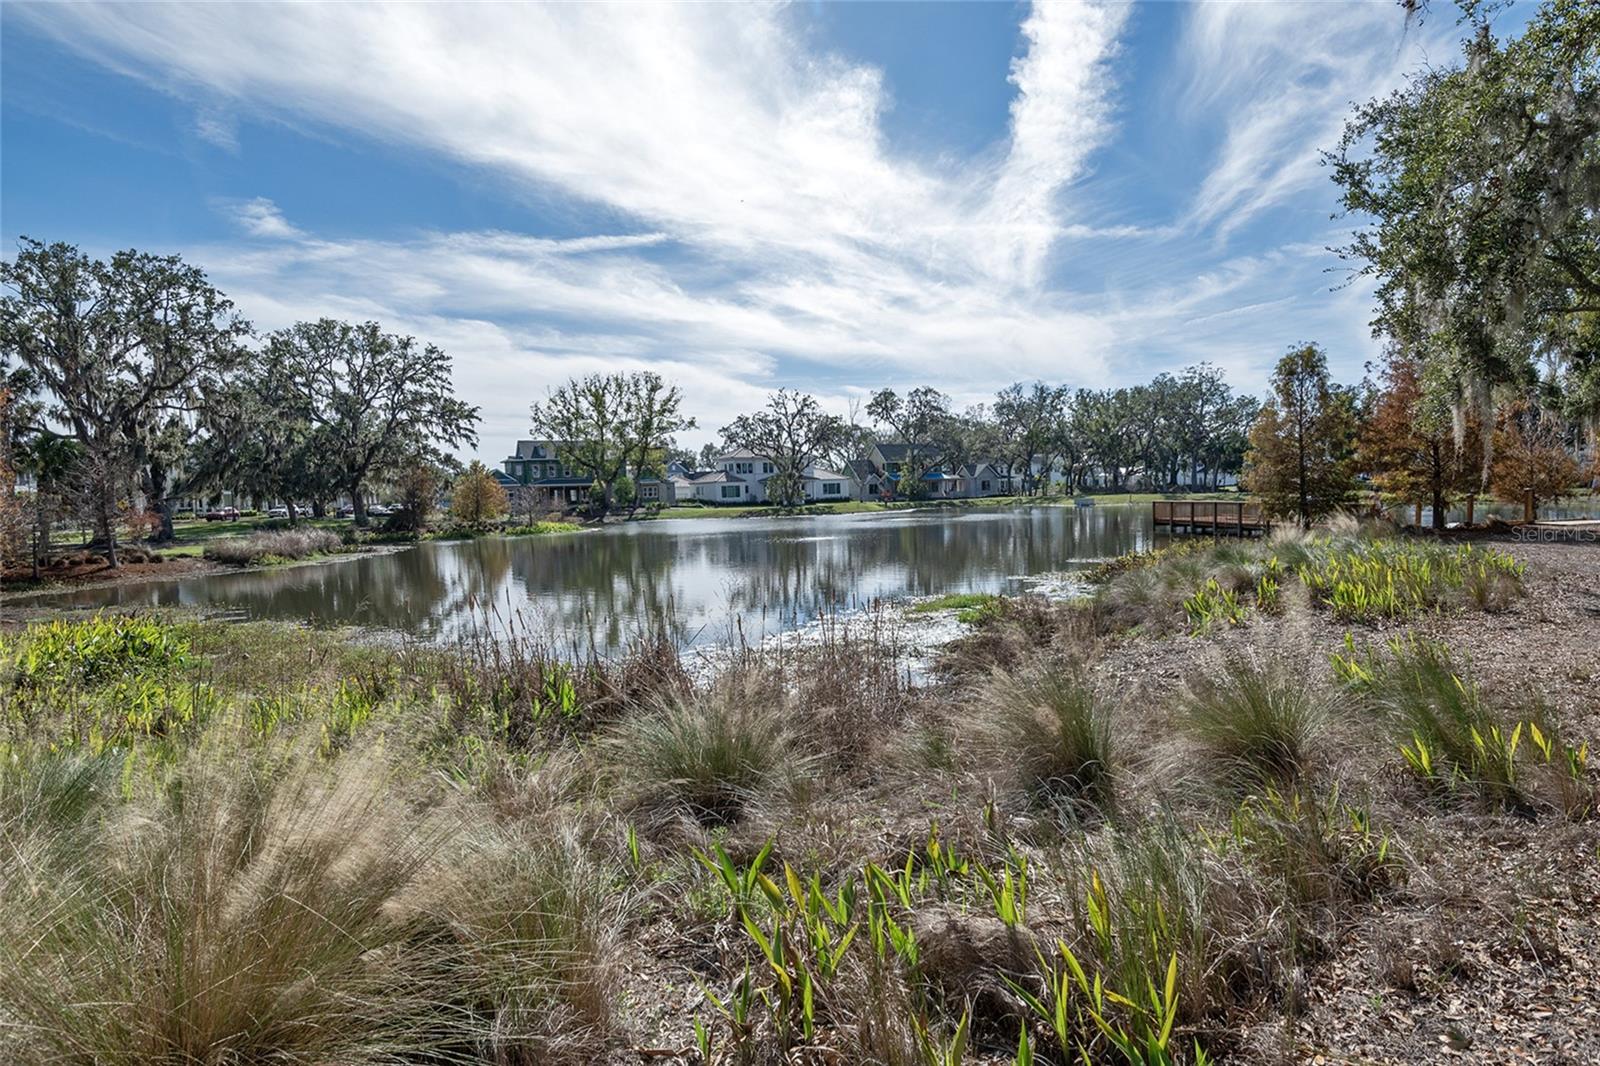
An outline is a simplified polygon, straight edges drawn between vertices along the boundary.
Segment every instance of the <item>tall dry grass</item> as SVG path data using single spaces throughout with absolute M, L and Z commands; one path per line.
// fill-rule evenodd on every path
M 17 1061 L 128 1064 L 258 1061 L 296 1063 L 379 1062 L 428 1051 L 417 1022 L 442 995 L 433 967 L 419 964 L 395 907 L 427 867 L 439 839 L 435 829 L 408 816 L 390 797 L 379 765 L 351 760 L 331 772 L 306 760 L 279 767 L 245 758 L 241 766 L 190 762 L 165 793 L 124 808 L 80 797 L 91 772 L 62 767 L 44 771 L 48 789 L 7 801 L 7 860 L 0 867 L 0 1016 Z M 48 838 L 65 830 L 76 842 L 70 852 L 51 845 Z
M 1112 702 L 1096 685 L 1091 673 L 1081 664 L 1070 661 L 1050 661 L 1013 673 L 996 672 L 976 696 L 977 714 L 974 732 L 991 773 L 1008 785 L 1040 801 L 1069 803 L 1103 811 L 1111 806 L 1121 768 L 1113 737 L 1115 715 Z
M 315 529 L 261 531 L 241 537 L 219 539 L 208 542 L 204 549 L 204 557 L 212 561 L 240 565 L 254 563 L 269 559 L 285 559 L 296 560 L 337 551 L 343 545 L 339 535 L 329 530 Z
M 1179 722 L 1224 779 L 1243 788 L 1296 780 L 1306 771 L 1321 742 L 1338 724 L 1342 711 L 1338 692 L 1315 672 L 1289 657 L 1234 653 L 1225 656 L 1213 670 L 1190 676 L 1179 705 Z

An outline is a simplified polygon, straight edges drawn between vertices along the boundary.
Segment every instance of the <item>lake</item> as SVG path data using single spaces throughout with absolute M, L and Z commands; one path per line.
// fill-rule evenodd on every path
M 796 628 L 829 611 L 861 608 L 874 600 L 968 592 L 1014 592 L 1030 587 L 1035 580 L 1155 543 L 1148 504 L 1084 508 L 1047 506 L 994 509 L 923 509 L 849 515 L 778 518 L 712 518 L 628 523 L 574 534 L 424 543 L 394 552 L 256 571 L 185 578 L 31 598 L 29 604 L 57 607 L 182 607 L 239 617 L 368 627 L 428 641 L 446 641 L 485 625 L 540 629 L 561 642 L 612 651 L 653 621 L 665 625 L 682 647 L 724 642 L 741 630 L 750 639 Z

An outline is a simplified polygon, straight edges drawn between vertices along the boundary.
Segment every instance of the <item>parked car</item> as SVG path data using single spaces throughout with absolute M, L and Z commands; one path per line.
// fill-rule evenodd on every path
M 393 513 L 392 509 L 386 505 L 382 504 L 373 504 L 367 509 L 367 513 L 372 516 L 386 517 Z
M 222 521 L 236 521 L 240 516 L 238 510 L 234 506 L 209 510 L 202 515 L 206 522 Z
M 274 507 L 268 510 L 267 516 L 272 519 L 285 519 L 289 518 L 289 511 L 287 507 Z
M 352 505 L 347 504 L 339 507 L 336 513 L 337 517 L 344 518 L 349 518 L 354 516 L 354 509 Z

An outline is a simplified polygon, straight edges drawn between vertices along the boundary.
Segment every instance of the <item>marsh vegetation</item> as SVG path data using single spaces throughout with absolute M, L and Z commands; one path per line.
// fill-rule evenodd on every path
M 1470 913 L 1504 945 L 1530 944 L 1543 979 L 1579 980 L 1570 952 L 1591 936 L 1536 891 L 1502 912 L 1505 866 L 1475 866 L 1478 839 L 1494 838 L 1524 891 L 1553 841 L 1594 843 L 1590 720 L 1576 709 L 1593 676 L 1541 694 L 1487 682 L 1446 641 L 1455 626 L 1491 627 L 1518 614 L 1537 572 L 1499 549 L 1404 541 L 1352 528 L 1245 544 L 1208 542 L 1103 566 L 1095 596 L 1072 605 L 1021 597 L 940 603 L 969 614 L 969 634 L 945 650 L 936 681 L 914 687 L 876 630 L 842 621 L 804 652 L 744 649 L 709 677 L 691 674 L 667 638 L 637 639 L 623 654 L 577 662 L 528 632 L 428 648 L 389 648 L 292 627 L 108 615 L 15 629 L 4 636 L 0 842 L 0 1055 L 16 1062 L 629 1062 L 645 1053 L 684 1062 L 994 1063 L 1279 1061 L 1362 1036 L 1340 996 L 1405 997 L 1426 1025 L 1428 1000 L 1472 993 L 1476 950 L 1439 912 Z M 1238 612 L 1198 625 L 1188 601 L 1210 587 L 1238 598 Z M 1349 611 L 1343 581 L 1398 590 L 1369 609 Z M 1584 1038 L 1545 1025 L 1552 1047 Z

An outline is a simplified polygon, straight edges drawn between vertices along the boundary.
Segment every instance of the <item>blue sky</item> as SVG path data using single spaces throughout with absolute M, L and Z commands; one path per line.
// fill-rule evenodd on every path
M 1409 26 L 1393 2 L 1330 3 L 611 5 L 4 4 L 0 14 L 0 237 L 9 251 L 22 233 L 103 253 L 122 247 L 178 252 L 204 267 L 262 329 L 321 315 L 374 319 L 442 346 L 455 357 L 459 392 L 485 411 L 479 455 L 497 460 L 526 429 L 528 403 L 565 377 L 594 370 L 653 368 L 683 385 L 703 438 L 778 385 L 812 390 L 841 412 L 879 386 L 937 385 L 966 405 L 1017 379 L 1114 386 L 1209 359 L 1254 392 L 1289 343 L 1316 338 L 1348 380 L 1374 355 L 1366 288 L 1348 285 L 1328 248 L 1345 231 L 1319 151 L 1333 145 L 1350 105 L 1397 86 L 1406 72 L 1457 56 L 1451 12 Z

